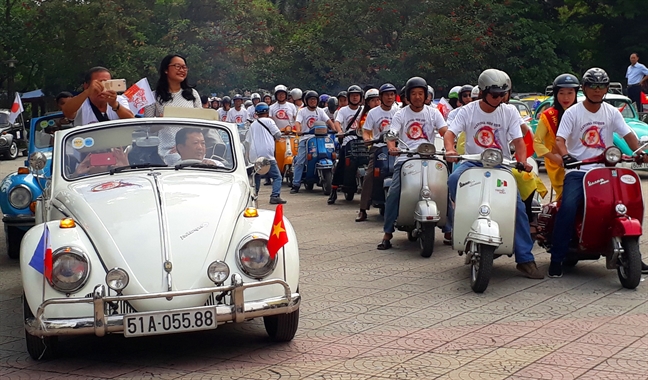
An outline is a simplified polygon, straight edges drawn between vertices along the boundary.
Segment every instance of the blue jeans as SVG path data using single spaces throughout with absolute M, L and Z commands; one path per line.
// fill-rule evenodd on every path
M 517 263 L 525 263 L 534 261 L 534 257 L 531 251 L 534 245 L 530 232 L 529 220 L 526 212 L 526 208 L 518 192 L 517 197 L 514 242 L 514 249 L 515 259 Z M 470 168 L 478 166 L 481 167 L 481 163 L 469 162 L 462 162 L 453 172 L 449 177 L 448 184 L 450 197 L 453 202 L 456 200 L 457 185 L 459 178 L 463 172 Z M 509 228 L 512 226 L 501 226 L 501 228 Z
M 553 230 L 551 256 L 551 262 L 562 262 L 565 258 L 568 252 L 570 241 L 573 235 L 575 219 L 579 207 L 584 203 L 584 198 L 583 179 L 585 172 L 576 171 L 578 172 L 570 172 L 566 174 L 564 181 L 561 205 L 557 213 Z
M 277 164 L 276 160 L 271 160 L 270 170 L 264 175 L 256 174 L 254 179 L 255 181 L 255 188 L 257 195 L 260 189 L 261 178 L 272 178 L 272 190 L 271 197 L 279 197 L 282 184 L 282 177 Z
M 400 173 L 403 162 L 399 162 L 395 164 L 391 183 L 385 202 L 384 225 L 384 233 L 392 234 L 395 230 L 395 223 L 398 216 L 399 208 L 401 183 L 400 178 Z
M 309 139 L 305 136 L 301 136 L 299 140 L 297 157 L 293 160 L 293 170 L 294 174 L 293 181 L 293 187 L 300 187 L 302 178 L 304 172 L 307 154 L 307 143 Z

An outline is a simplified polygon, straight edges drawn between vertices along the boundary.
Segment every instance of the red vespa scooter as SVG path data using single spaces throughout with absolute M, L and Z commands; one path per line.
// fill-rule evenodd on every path
M 616 167 L 619 162 L 631 162 L 635 159 L 622 154 L 619 148 L 613 146 L 608 148 L 598 157 L 567 164 L 565 168 L 572 169 L 586 164 L 603 163 L 605 167 L 595 168 L 587 172 L 583 178 L 584 200 L 583 212 L 577 215 L 572 245 L 563 264 L 567 266 L 574 266 L 580 260 L 597 260 L 602 256 L 606 256 L 606 269 L 617 269 L 619 279 L 623 287 L 633 289 L 639 285 L 641 278 L 641 254 L 639 248 L 639 238 L 642 233 L 642 225 L 644 209 L 640 178 L 632 169 Z M 553 202 L 544 206 L 538 218 L 538 233 L 536 239 L 539 245 L 550 252 L 555 218 L 561 202 Z M 637 152 L 642 151 L 648 144 L 644 144 Z

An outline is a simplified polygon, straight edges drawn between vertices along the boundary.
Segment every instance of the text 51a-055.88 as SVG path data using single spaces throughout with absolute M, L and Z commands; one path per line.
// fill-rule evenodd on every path
M 148 335 L 165 334 L 180 332 L 214 329 L 217 325 L 213 306 L 192 309 L 185 309 L 181 311 L 169 312 L 139 313 L 126 315 L 124 318 L 124 336 L 129 337 Z

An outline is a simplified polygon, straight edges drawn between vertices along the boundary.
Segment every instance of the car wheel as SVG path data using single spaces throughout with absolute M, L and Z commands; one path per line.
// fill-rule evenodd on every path
M 18 259 L 19 257 L 21 241 L 25 233 L 26 232 L 17 227 L 9 226 L 5 226 L 5 232 L 7 251 L 9 258 L 14 259 Z
M 299 320 L 299 309 L 298 309 L 290 313 L 263 317 L 266 331 L 272 340 L 278 342 L 286 342 L 291 341 L 294 337 L 298 328 Z
M 17 145 L 15 141 L 14 140 L 11 144 L 11 145 L 5 156 L 8 159 L 13 160 L 17 158 L 19 154 L 19 150 Z
M 56 336 L 39 337 L 30 334 L 25 329 L 25 337 L 28 354 L 35 360 L 47 360 L 52 358 L 55 356 L 58 344 L 58 337 Z M 31 318 L 35 318 L 27 302 L 25 295 L 23 293 L 23 311 L 24 319 Z

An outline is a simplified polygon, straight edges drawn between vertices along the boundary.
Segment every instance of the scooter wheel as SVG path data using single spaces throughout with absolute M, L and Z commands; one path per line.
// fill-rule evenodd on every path
M 434 251 L 434 246 L 435 232 L 436 224 L 420 225 L 420 232 L 418 237 L 420 245 L 420 255 L 425 258 L 431 257 Z
M 312 191 L 314 187 L 314 183 L 310 182 L 311 183 L 305 183 L 305 187 L 307 191 Z
M 345 194 L 345 199 L 348 201 L 352 201 L 354 199 L 355 193 L 353 192 L 347 192 L 343 193 Z
M 624 251 L 619 255 L 617 271 L 619 279 L 623 287 L 629 289 L 635 289 L 639 284 L 641 280 L 641 254 L 637 237 L 627 237 L 622 239 L 621 245 L 622 245 Z
M 410 242 L 414 242 L 417 241 L 418 237 L 415 235 L 413 231 L 407 231 L 407 237 Z M 382 213 L 384 216 L 384 211 Z
M 475 293 L 483 293 L 488 286 L 492 271 L 495 247 L 487 245 L 471 243 L 475 246 L 475 253 L 477 257 L 473 256 L 471 264 L 471 287 Z

